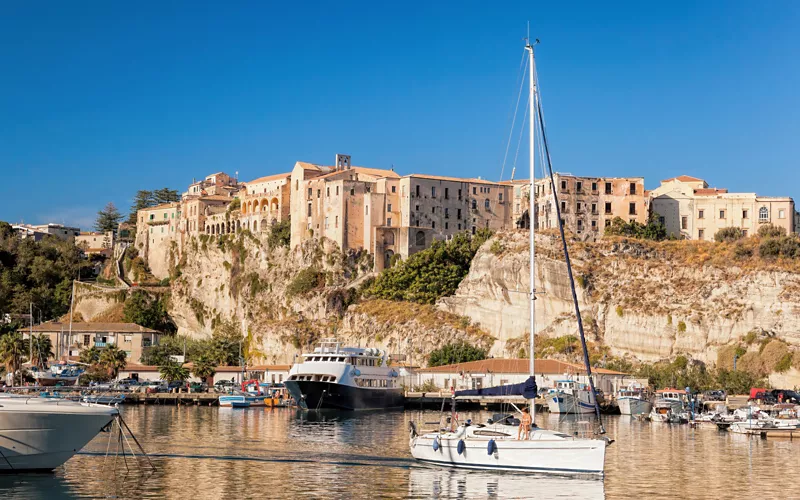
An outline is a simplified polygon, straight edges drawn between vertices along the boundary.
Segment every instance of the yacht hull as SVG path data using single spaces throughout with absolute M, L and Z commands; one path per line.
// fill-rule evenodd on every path
M 621 415 L 628 415 L 649 414 L 652 409 L 652 402 L 643 399 L 628 397 L 624 397 L 617 400 Z
M 319 409 L 366 410 L 400 408 L 404 407 L 404 397 L 401 389 L 389 389 L 365 388 L 327 382 L 289 380 L 285 382 L 286 388 L 298 404 L 312 410 Z
M 95 437 L 114 417 L 118 413 L 117 409 L 106 407 L 96 408 L 85 405 L 81 406 L 84 410 L 72 412 L 66 411 L 49 412 L 45 411 L 27 411 L 24 404 L 6 405 L 4 401 L 0 400 L 0 464 L 0 472 L 41 471 L 49 471 L 63 464 Z M 10 410 L 9 406 L 21 406 Z M 62 404 L 54 401 L 51 405 Z M 39 406 L 35 403 L 29 406 Z
M 411 453 L 414 458 L 423 462 L 441 466 L 472 469 L 531 472 L 560 475 L 573 475 L 602 477 L 604 473 L 604 464 L 606 441 L 597 439 L 577 440 L 496 440 L 496 453 L 488 454 L 488 440 L 465 439 L 462 453 L 458 452 L 459 438 L 438 438 L 437 449 L 434 449 L 434 437 L 430 435 L 423 435 L 412 438 Z
M 595 408 L 593 403 L 589 401 L 588 392 L 585 398 L 577 397 L 571 394 L 562 392 L 557 393 L 551 393 L 546 396 L 546 401 L 550 412 L 556 414 L 587 414 L 595 412 Z

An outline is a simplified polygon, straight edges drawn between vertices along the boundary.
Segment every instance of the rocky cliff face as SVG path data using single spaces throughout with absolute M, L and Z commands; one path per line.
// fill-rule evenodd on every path
M 718 348 L 739 340 L 752 330 L 767 332 L 795 346 L 800 346 L 800 274 L 784 270 L 779 266 L 748 266 L 747 260 L 719 265 L 704 252 L 713 252 L 713 244 L 686 242 L 649 243 L 623 240 L 605 241 L 595 243 L 571 243 L 571 254 L 585 330 L 590 338 L 609 347 L 612 354 L 633 356 L 641 360 L 657 360 L 684 353 L 703 361 L 716 362 Z M 453 297 L 442 299 L 438 305 L 442 310 L 469 317 L 498 339 L 493 348 L 495 355 L 513 355 L 521 337 L 528 335 L 529 279 L 527 232 L 512 232 L 498 235 L 483 246 L 475 257 L 469 274 Z M 577 333 L 577 328 L 563 256 L 558 239 L 550 235 L 537 235 L 536 300 L 536 333 L 554 337 Z

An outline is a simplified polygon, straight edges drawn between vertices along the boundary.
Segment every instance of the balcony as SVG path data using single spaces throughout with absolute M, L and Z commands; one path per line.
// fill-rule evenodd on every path
M 108 346 L 109 343 L 105 342 L 96 342 L 98 341 L 94 342 L 94 347 L 100 348 L 104 348 Z

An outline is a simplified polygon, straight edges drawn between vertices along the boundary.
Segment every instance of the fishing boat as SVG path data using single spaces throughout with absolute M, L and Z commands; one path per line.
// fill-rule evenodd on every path
M 367 410 L 401 408 L 404 404 L 404 397 L 399 380 L 399 372 L 389 365 L 387 353 L 375 348 L 362 348 L 344 347 L 335 339 L 323 339 L 313 352 L 302 354 L 302 361 L 293 365 L 285 382 L 285 386 L 300 408 L 310 410 L 327 409 L 350 410 Z
M 56 386 L 74 386 L 85 369 L 79 365 L 73 364 L 53 364 L 47 369 L 40 369 L 34 366 L 30 368 L 30 374 L 35 380 L 37 385 L 49 387 Z
M 616 397 L 619 408 L 622 415 L 630 415 L 649 414 L 652 409 L 652 403 L 649 398 L 647 390 L 641 384 L 633 383 L 627 387 L 618 391 Z
M 252 379 L 241 383 L 241 390 L 233 390 L 230 394 L 220 395 L 218 398 L 218 403 L 220 407 L 244 408 L 257 407 L 263 407 L 267 406 L 266 400 L 271 397 L 262 390 L 258 380 Z
M 49 471 L 61 465 L 69 459 L 90 441 L 118 415 L 118 410 L 112 407 L 81 403 L 58 398 L 43 398 L 0 395 L 0 471 L 19 473 L 27 471 Z
M 545 398 L 549 411 L 555 414 L 585 414 L 594 413 L 595 409 L 594 394 L 586 384 L 580 384 L 570 379 L 555 381 L 555 387 L 548 392 Z
M 574 476 L 602 477 L 604 473 L 605 453 L 610 440 L 592 437 L 586 438 L 532 426 L 527 437 L 520 427 L 520 420 L 513 415 L 501 415 L 480 424 L 474 424 L 469 420 L 460 422 L 455 409 L 456 398 L 461 395 L 468 395 L 468 391 L 455 391 L 451 403 L 450 417 L 435 430 L 418 433 L 416 425 L 411 421 L 409 444 L 412 456 L 422 462 L 449 467 L 503 471 L 533 472 Z M 557 220 L 561 220 L 560 211 L 545 130 L 537 82 L 533 44 L 527 43 L 525 48 L 528 53 L 529 72 L 530 136 L 530 207 L 535 207 L 534 166 L 537 127 L 541 132 L 542 156 L 546 159 L 555 202 Z M 528 400 L 531 416 L 536 416 L 533 401 L 536 395 L 534 343 L 535 323 L 535 224 L 531 216 L 530 232 L 529 267 L 530 306 L 529 377 L 523 384 L 481 389 L 484 395 L 494 391 L 500 394 L 522 395 Z M 591 368 L 589 363 L 582 323 L 562 222 L 559 226 L 584 356 L 584 362 L 591 391 L 595 393 Z M 603 434 L 599 405 L 595 396 L 594 407 Z
M 686 391 L 678 389 L 668 388 L 656 391 L 656 398 L 650 413 L 650 417 L 651 421 L 666 423 L 682 423 L 684 419 L 681 415 L 684 413 L 686 398 Z

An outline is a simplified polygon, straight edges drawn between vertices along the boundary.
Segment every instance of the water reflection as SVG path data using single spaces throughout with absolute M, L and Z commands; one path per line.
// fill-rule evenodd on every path
M 443 469 L 416 467 L 409 470 L 409 498 L 434 498 L 438 499 L 475 498 L 503 499 L 534 498 L 544 500 L 574 498 L 591 500 L 604 498 L 603 482 L 598 480 L 586 480 L 508 473 L 492 473 L 480 471 L 468 471 L 457 469 Z

